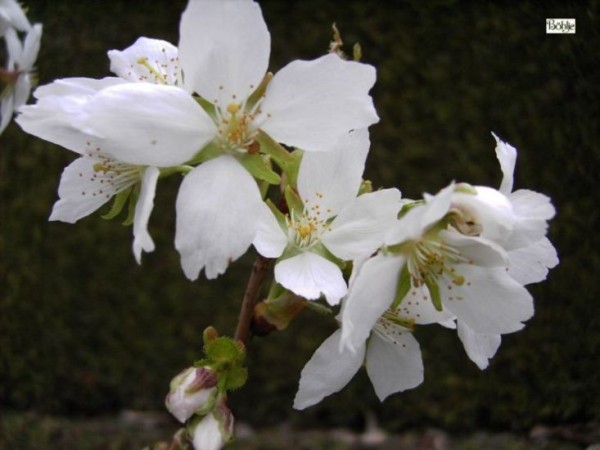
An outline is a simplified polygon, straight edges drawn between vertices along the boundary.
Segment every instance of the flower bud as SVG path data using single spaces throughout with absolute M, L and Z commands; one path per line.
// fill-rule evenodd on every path
M 191 367 L 184 370 L 173 379 L 170 385 L 170 391 L 166 398 L 165 404 L 167 409 L 182 423 L 186 421 L 195 413 L 201 414 L 212 409 L 214 405 L 216 394 L 217 377 L 213 370 L 208 367 Z
M 258 336 L 264 336 L 275 330 L 281 331 L 287 328 L 289 325 L 304 308 L 307 302 L 305 299 L 291 293 L 287 293 L 274 299 L 266 299 L 257 304 L 254 309 L 252 328 L 253 333 Z
M 226 403 L 226 396 L 221 396 L 217 401 L 212 411 L 208 414 L 196 421 L 192 421 L 192 425 L 188 428 L 193 444 L 195 450 L 219 450 L 228 442 L 233 438 L 233 431 L 234 419 L 232 414 Z

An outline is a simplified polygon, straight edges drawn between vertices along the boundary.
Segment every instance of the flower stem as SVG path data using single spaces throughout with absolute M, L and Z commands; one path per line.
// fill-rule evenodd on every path
M 260 288 L 272 266 L 272 259 L 257 255 L 253 265 L 243 298 L 235 334 L 235 339 L 242 342 L 247 347 L 251 334 L 250 328 L 255 306 L 258 302 L 259 298 Z

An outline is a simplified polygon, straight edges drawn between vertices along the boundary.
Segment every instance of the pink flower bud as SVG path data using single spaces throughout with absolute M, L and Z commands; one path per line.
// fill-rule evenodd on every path
M 183 423 L 187 421 L 194 413 L 205 413 L 213 408 L 216 397 L 216 389 L 217 379 L 216 375 L 212 369 L 208 367 L 191 367 L 184 370 L 173 379 L 170 386 L 170 391 L 166 398 L 165 404 L 170 413 Z

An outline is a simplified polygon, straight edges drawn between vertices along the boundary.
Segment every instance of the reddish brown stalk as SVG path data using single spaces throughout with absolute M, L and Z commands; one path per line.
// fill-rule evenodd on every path
M 258 255 L 253 265 L 243 298 L 235 334 L 235 339 L 242 342 L 246 347 L 251 336 L 250 329 L 255 306 L 259 300 L 260 289 L 272 266 L 273 260 L 262 256 Z

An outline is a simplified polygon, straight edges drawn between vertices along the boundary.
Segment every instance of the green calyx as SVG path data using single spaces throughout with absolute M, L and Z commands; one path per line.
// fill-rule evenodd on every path
M 228 337 L 215 337 L 212 333 L 205 341 L 204 350 L 205 358 L 195 362 L 195 367 L 209 367 L 215 371 L 218 380 L 217 385 L 219 392 L 223 392 L 237 389 L 241 387 L 246 383 L 248 375 L 246 367 L 244 365 L 246 353 L 244 345 L 240 342 Z

